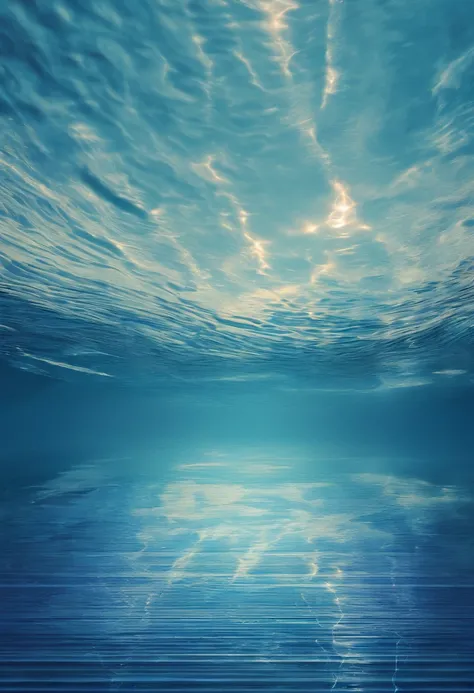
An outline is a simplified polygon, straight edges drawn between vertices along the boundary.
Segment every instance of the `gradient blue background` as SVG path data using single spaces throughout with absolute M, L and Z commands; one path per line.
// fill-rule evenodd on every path
M 0 691 L 292 691 L 455 692 L 474 691 L 473 398 L 473 84 L 474 54 L 473 6 L 464 0 L 66 0 L 0 0 Z

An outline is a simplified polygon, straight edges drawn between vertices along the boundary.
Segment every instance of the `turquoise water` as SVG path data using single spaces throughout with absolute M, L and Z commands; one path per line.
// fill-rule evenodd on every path
M 327 386 L 390 387 L 472 377 L 472 206 L 471 81 L 473 33 L 471 4 L 452 0 L 388 1 L 209 0 L 205 2 L 36 2 L 15 0 L 2 5 L 2 280 L 3 354 L 18 366 L 64 378 L 77 374 L 147 382 L 151 379 L 298 376 Z
M 3 0 L 0 13 L 0 691 L 36 691 L 285 692 L 462 693 L 474 690 L 473 416 L 474 326 L 473 89 L 474 29 L 472 4 L 462 0 Z

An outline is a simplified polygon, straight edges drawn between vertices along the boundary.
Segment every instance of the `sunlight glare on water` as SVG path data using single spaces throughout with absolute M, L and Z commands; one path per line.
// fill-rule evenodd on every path
M 471 5 L 447 0 L 387 1 L 208 0 L 204 2 L 53 2 L 44 4 L 14 0 L 2 6 L 2 236 L 2 354 L 19 367 L 63 378 L 86 374 L 144 383 L 165 378 L 216 378 L 260 372 L 351 380 L 356 387 L 371 388 L 470 380 L 472 372 L 472 337 L 466 326 L 472 315 L 472 180 L 470 72 L 472 57 Z

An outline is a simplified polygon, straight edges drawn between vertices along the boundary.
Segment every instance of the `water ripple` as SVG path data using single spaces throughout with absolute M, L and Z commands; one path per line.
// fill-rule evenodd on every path
M 90 355 L 71 367 L 135 380 L 138 373 L 148 380 L 165 375 L 235 377 L 252 372 L 303 374 L 317 385 L 322 376 L 383 387 L 438 382 L 450 377 L 472 380 L 473 220 L 472 96 L 469 81 L 474 42 L 470 7 L 425 0 L 415 10 L 408 0 L 386 3 L 364 0 L 357 5 L 339 0 L 266 0 L 139 3 L 80 0 L 45 4 L 13 0 L 1 8 L 1 133 L 0 237 L 2 355 L 23 368 L 32 357 L 51 374 L 72 344 L 80 342 L 86 351 L 113 354 L 107 367 Z

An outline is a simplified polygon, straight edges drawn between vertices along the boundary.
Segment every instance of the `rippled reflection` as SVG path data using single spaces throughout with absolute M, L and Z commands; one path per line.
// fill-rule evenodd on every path
M 469 625 L 474 603 L 469 577 L 473 560 L 463 552 L 472 514 L 472 496 L 459 488 L 391 475 L 337 472 L 337 460 L 314 460 L 294 450 L 282 455 L 268 450 L 212 450 L 201 459 L 181 461 L 161 481 L 135 471 L 133 479 L 118 472 L 114 460 L 75 468 L 40 487 L 13 515 L 3 512 L 10 534 L 2 540 L 3 591 L 8 598 L 2 619 L 12 637 L 2 642 L 3 691 L 13 684 L 41 691 L 52 673 L 64 691 L 77 690 L 78 683 L 94 682 L 98 690 L 175 690 L 221 690 L 223 685 L 234 690 L 342 690 L 415 691 L 422 681 L 425 690 L 462 690 L 473 673 L 469 656 L 473 635 Z

